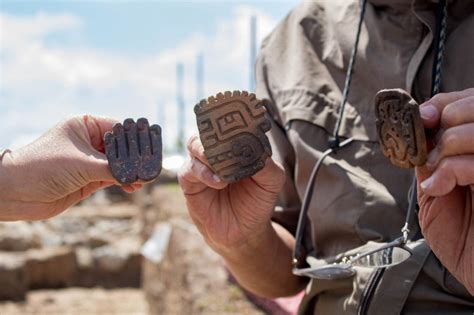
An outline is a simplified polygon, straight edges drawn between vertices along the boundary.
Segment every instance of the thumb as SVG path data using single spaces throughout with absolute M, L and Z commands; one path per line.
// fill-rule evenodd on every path
M 81 120 L 86 128 L 93 151 L 89 153 L 85 167 L 88 177 L 91 182 L 104 181 L 117 183 L 116 179 L 113 177 L 108 165 L 107 159 L 104 153 L 105 152 L 104 141 L 104 134 L 109 131 L 111 131 L 114 125 L 119 122 L 117 119 L 106 117 L 87 115 L 82 115 Z
M 284 184 L 285 180 L 285 171 L 282 165 L 275 161 L 271 158 L 267 158 L 264 168 L 253 176 L 251 177 L 254 182 L 259 186 L 265 190 L 269 192 L 275 193 L 279 192 L 282 188 Z
M 425 166 L 420 166 L 415 168 L 415 171 L 417 179 L 418 186 L 425 180 L 430 177 L 433 173 L 434 171 Z M 420 191 L 420 187 L 418 187 L 419 190 L 417 191 Z
M 117 119 L 106 117 L 87 115 L 83 115 L 82 119 L 87 130 L 91 144 L 95 149 L 101 152 L 104 152 L 104 134 L 109 131 L 111 131 L 114 125 L 119 122 Z

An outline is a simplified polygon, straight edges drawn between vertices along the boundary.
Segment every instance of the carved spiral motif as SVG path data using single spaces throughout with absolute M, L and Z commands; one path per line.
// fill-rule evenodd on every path
M 204 152 L 213 170 L 222 180 L 231 183 L 253 175 L 263 168 L 267 157 L 271 156 L 271 146 L 265 133 L 272 127 L 266 115 L 266 110 L 262 101 L 258 100 L 254 95 L 244 91 L 235 91 L 222 93 L 212 96 L 196 105 L 194 109 L 196 116 L 201 141 L 204 147 Z
M 380 90 L 376 95 L 375 100 L 375 108 L 377 132 L 381 149 L 384 155 L 389 158 L 392 164 L 398 167 L 405 168 L 410 168 L 425 164 L 427 156 L 426 138 L 418 104 L 411 97 L 408 93 L 400 89 Z

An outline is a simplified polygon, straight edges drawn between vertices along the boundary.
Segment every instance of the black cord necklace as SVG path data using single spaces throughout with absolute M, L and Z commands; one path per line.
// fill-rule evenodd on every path
M 305 254 L 303 246 L 303 239 L 305 232 L 308 212 L 315 189 L 317 175 L 326 157 L 349 144 L 353 141 L 353 137 L 341 142 L 339 133 L 351 85 L 353 73 L 353 68 L 356 60 L 358 47 L 366 8 L 366 0 L 362 0 L 356 37 L 346 75 L 345 83 L 336 125 L 333 133 L 333 137 L 328 144 L 329 148 L 323 154 L 312 170 L 302 203 L 301 210 L 299 216 L 295 240 L 295 246 L 293 254 L 293 264 L 296 269 L 300 268 L 304 265 Z M 446 0 L 440 0 L 437 12 L 437 23 L 434 46 L 435 52 L 432 73 L 432 86 L 431 97 L 439 92 L 442 72 L 442 65 L 444 58 L 445 43 L 447 27 L 447 4 Z M 416 178 L 414 175 L 408 194 L 409 203 L 405 223 L 401 230 L 404 244 L 408 241 L 409 228 L 413 223 L 415 216 L 415 212 L 418 206 L 417 201 L 417 183 Z
M 356 60 L 358 47 L 366 6 L 367 0 L 362 0 L 355 43 L 352 49 L 350 60 L 346 74 L 346 76 L 341 103 L 339 109 L 337 122 L 333 133 L 333 137 L 329 142 L 329 149 L 325 151 L 320 159 L 313 168 L 308 183 L 303 200 L 298 222 L 296 234 L 296 240 L 293 258 L 293 264 L 298 267 L 304 265 L 304 258 L 305 254 L 303 250 L 302 242 L 306 227 L 307 215 L 312 198 L 316 182 L 316 176 L 323 163 L 324 159 L 332 153 L 352 142 L 354 138 L 349 138 L 341 143 L 339 133 L 352 80 L 353 72 L 353 68 Z

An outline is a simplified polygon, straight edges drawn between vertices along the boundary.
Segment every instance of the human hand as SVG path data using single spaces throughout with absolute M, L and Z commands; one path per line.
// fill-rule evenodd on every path
M 271 228 L 271 218 L 278 194 L 282 188 L 285 178 L 283 167 L 274 162 L 271 158 L 267 159 L 265 167 L 259 172 L 253 176 L 232 184 L 228 184 L 222 181 L 210 169 L 204 154 L 204 149 L 200 140 L 197 136 L 192 136 L 187 144 L 190 158 L 183 166 L 177 175 L 186 199 L 188 209 L 191 217 L 208 244 L 218 253 L 228 258 L 233 254 L 238 255 L 241 249 L 257 243 Z
M 69 207 L 86 198 L 96 191 L 116 183 L 109 170 L 107 160 L 104 154 L 104 148 L 103 137 L 105 132 L 111 130 L 116 121 L 111 119 L 86 115 L 72 118 L 60 123 L 31 144 L 5 155 L 0 166 L 0 220 L 36 220 L 49 218 L 60 213 Z M 142 184 L 123 186 L 124 191 L 132 192 L 136 189 L 140 188 Z
M 434 147 L 429 154 L 427 164 L 416 169 L 419 186 L 418 193 L 418 198 L 420 206 L 419 219 L 423 235 L 433 251 L 447 269 L 474 295 L 474 126 L 474 88 L 458 92 L 438 94 L 430 100 L 421 105 L 421 114 L 426 128 L 438 132 L 431 140 Z

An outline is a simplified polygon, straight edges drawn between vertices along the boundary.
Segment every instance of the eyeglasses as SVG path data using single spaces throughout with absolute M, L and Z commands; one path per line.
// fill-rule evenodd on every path
M 352 267 L 362 267 L 383 268 L 393 266 L 401 263 L 408 259 L 412 254 L 411 250 L 406 246 L 402 236 L 389 243 L 382 244 L 374 249 L 345 256 L 330 263 L 300 269 L 296 267 L 293 270 L 293 274 L 300 276 L 305 276 L 318 279 L 338 279 L 350 277 L 355 274 L 355 269 Z
M 408 241 L 409 228 L 414 220 L 417 199 L 416 194 L 416 180 L 414 177 L 409 193 L 409 204 L 405 223 L 401 230 L 402 235 L 398 238 L 388 243 L 382 243 L 375 245 L 370 249 L 361 248 L 352 250 L 349 254 L 338 257 L 328 261 L 314 259 L 310 261 L 312 257 L 307 258 L 310 267 L 305 268 L 301 268 L 305 263 L 306 259 L 303 248 L 302 243 L 307 223 L 307 215 L 310 203 L 315 191 L 316 178 L 319 171 L 325 158 L 335 151 L 330 147 L 322 156 L 312 171 L 302 204 L 296 235 L 296 242 L 293 257 L 293 274 L 300 276 L 305 276 L 318 279 L 338 279 L 350 277 L 356 273 L 354 267 L 358 266 L 362 267 L 383 268 L 396 265 L 401 263 L 408 259 L 412 254 L 410 250 L 406 245 Z M 341 142 L 338 148 L 342 148 L 352 143 L 353 137 Z

